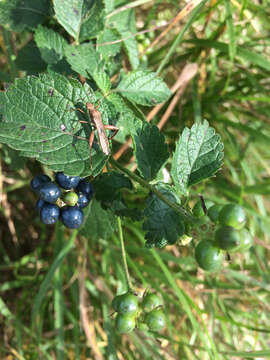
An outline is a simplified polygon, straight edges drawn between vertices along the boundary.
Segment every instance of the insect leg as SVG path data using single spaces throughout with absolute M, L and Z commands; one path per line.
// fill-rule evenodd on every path
M 119 129 L 119 128 L 113 125 L 104 125 L 104 127 L 105 129 L 114 131 L 114 134 L 113 135 L 108 138 L 111 139 L 118 133 Z
M 89 138 L 89 156 L 90 168 L 92 168 L 92 161 L 91 152 L 94 139 L 94 132 L 92 131 Z

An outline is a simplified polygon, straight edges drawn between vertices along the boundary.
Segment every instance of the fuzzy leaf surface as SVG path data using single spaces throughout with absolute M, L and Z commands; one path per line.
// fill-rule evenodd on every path
M 41 53 L 41 55 L 44 61 L 49 64 L 53 64 L 56 63 L 63 58 L 66 45 L 67 47 L 67 42 L 61 35 L 50 29 L 40 25 L 36 30 L 34 38 L 37 45 Z
M 97 84 L 100 89 L 105 92 L 110 89 L 110 80 L 106 73 L 104 72 L 103 67 L 103 63 L 98 52 L 96 52 L 92 44 L 88 43 L 89 44 L 84 44 L 76 46 L 70 45 L 65 48 L 65 53 L 67 60 L 71 66 L 73 70 L 77 72 L 87 78 L 89 78 L 89 74 L 91 75 Z
M 86 101 L 97 104 L 97 97 L 87 84 L 83 85 L 76 80 L 67 78 L 55 73 L 48 75 L 42 75 L 38 77 L 31 76 L 19 79 L 7 91 L 0 94 L 0 102 L 2 106 L 3 117 L 0 123 L 0 142 L 5 143 L 14 149 L 21 151 L 21 155 L 35 158 L 55 171 L 62 171 L 67 174 L 85 176 L 91 174 L 95 176 L 102 170 L 107 159 L 95 139 L 92 149 L 92 168 L 90 168 L 89 157 L 89 146 L 88 142 L 91 131 L 90 119 L 85 108 Z M 104 99 L 99 107 L 103 123 L 107 124 L 115 119 L 112 103 Z M 83 109 L 83 113 L 75 110 L 79 108 Z M 80 120 L 88 121 L 89 123 L 81 123 Z
M 130 63 L 133 69 L 137 69 L 140 63 L 139 60 L 137 44 L 136 40 L 133 34 L 136 33 L 136 22 L 134 13 L 134 9 L 128 9 L 120 13 L 116 14 L 109 18 L 110 26 L 117 30 L 117 32 L 123 41 L 123 45 L 128 57 Z
M 135 156 L 137 161 L 138 169 L 144 178 L 149 181 L 153 180 L 156 176 L 161 167 L 165 164 L 169 156 L 168 147 L 165 142 L 165 138 L 163 134 L 159 131 L 158 127 L 145 122 L 142 127 L 137 129 L 136 135 L 133 135 L 133 139 L 135 146 Z
M 136 135 L 137 130 L 142 127 L 142 123 L 146 122 L 144 115 L 139 109 L 130 102 L 122 97 L 116 93 L 112 93 L 108 95 L 108 99 L 114 106 L 118 114 L 117 119 L 117 127 L 120 129 L 114 139 L 122 143 L 126 142 L 126 137 L 132 134 Z
M 183 235 L 185 230 L 183 221 L 181 219 L 178 213 L 153 193 L 149 195 L 146 201 L 146 206 L 144 211 L 144 215 L 145 219 L 143 224 L 143 228 L 146 232 L 145 238 L 147 247 L 154 247 L 161 248 L 169 244 L 175 244 L 179 237 Z M 172 202 L 179 203 L 179 201 L 174 192 L 172 191 L 171 186 L 165 184 L 160 183 L 156 187 L 161 193 L 165 197 Z
M 102 0 L 97 1 L 95 0 L 87 0 L 90 5 L 90 6 L 85 5 L 84 14 L 82 21 L 79 38 L 81 42 L 84 41 L 91 39 L 95 37 L 102 31 L 104 27 L 105 17 L 105 6 Z M 84 3 L 88 3 L 85 0 Z
M 131 101 L 143 105 L 148 106 L 152 106 L 165 101 L 170 97 L 171 93 L 164 81 L 160 78 L 153 72 L 142 70 L 138 70 L 130 72 L 126 75 L 123 78 L 118 85 L 117 90 L 125 97 Z
M 102 45 L 97 46 L 97 51 L 101 54 L 104 59 L 107 59 L 114 56 L 120 52 L 121 48 L 121 43 L 109 44 L 105 44 L 108 43 L 113 42 L 117 40 L 119 40 L 119 36 L 115 30 L 106 28 L 102 33 L 100 33 L 97 39 L 97 43 Z
M 93 199 L 89 205 L 84 212 L 84 221 L 82 226 L 79 231 L 80 234 L 91 240 L 96 241 L 100 239 L 105 239 L 109 238 L 116 229 L 117 225 L 116 218 L 114 214 L 109 210 L 103 210 L 99 202 Z
M 86 0 L 53 0 L 54 8 L 57 20 L 73 38 L 77 40 L 84 41 L 92 38 L 98 34 L 98 32 L 102 30 L 104 26 L 104 18 L 105 13 L 103 1 Z
M 193 125 L 191 129 L 185 128 L 177 144 L 172 163 L 172 171 L 171 173 L 176 187 L 182 194 L 187 195 L 189 187 L 205 179 L 214 175 L 221 167 L 223 159 L 223 149 L 224 147 L 218 134 L 216 134 L 215 129 L 209 126 L 208 122 L 204 119 L 203 123 L 197 123 Z

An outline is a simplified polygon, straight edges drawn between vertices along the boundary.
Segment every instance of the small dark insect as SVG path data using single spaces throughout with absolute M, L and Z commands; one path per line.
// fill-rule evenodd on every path
M 51 96 L 55 95 L 54 94 L 54 89 L 52 88 L 48 90 L 48 94 Z
M 207 210 L 204 199 L 202 195 L 199 195 L 201 202 L 203 210 L 205 214 L 206 216 L 207 214 Z
M 22 130 L 25 130 L 26 126 L 26 125 L 22 125 L 21 127 L 20 125 L 20 130 L 24 131 Z

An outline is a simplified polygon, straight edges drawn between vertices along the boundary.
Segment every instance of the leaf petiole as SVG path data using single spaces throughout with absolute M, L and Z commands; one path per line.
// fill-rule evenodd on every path
M 117 219 L 119 234 L 119 236 L 120 240 L 122 257 L 124 269 L 125 274 L 128 287 L 128 290 L 132 290 L 132 284 L 130 278 L 127 262 L 124 241 L 122 229 L 121 219 L 118 215 Z

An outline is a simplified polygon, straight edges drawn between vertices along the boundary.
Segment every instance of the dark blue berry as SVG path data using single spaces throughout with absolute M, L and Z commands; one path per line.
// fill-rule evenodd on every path
M 33 191 L 38 192 L 39 188 L 44 184 L 51 181 L 51 180 L 47 175 L 41 174 L 36 176 L 32 179 L 32 180 L 30 184 Z
M 39 190 L 40 198 L 45 201 L 49 203 L 54 203 L 59 198 L 61 194 L 61 190 L 59 188 L 56 184 L 52 182 L 48 182 L 41 186 Z
M 79 228 L 83 221 L 83 213 L 81 209 L 77 206 L 72 206 L 74 207 L 69 206 L 65 206 L 65 207 L 61 209 L 61 219 L 64 225 L 69 228 Z
M 81 192 L 87 195 L 89 200 L 92 198 L 93 194 L 93 188 L 92 184 L 84 179 L 82 179 L 79 183 L 77 187 L 76 186 L 76 190 L 79 194 Z
M 43 206 L 45 203 L 45 201 L 41 199 L 38 199 L 37 203 L 36 201 L 36 206 L 35 207 L 37 211 L 40 211 Z
M 78 192 L 78 198 L 77 207 L 78 205 L 81 209 L 82 208 L 86 207 L 89 203 L 90 200 L 89 199 L 88 195 L 82 192 Z
M 66 175 L 62 172 L 58 172 L 55 176 L 55 179 L 58 184 L 58 185 L 67 190 L 77 187 L 78 184 L 80 180 L 80 177 L 78 176 L 70 176 Z
M 41 209 L 40 212 L 40 217 L 41 221 L 45 224 L 52 224 L 56 223 L 59 218 L 60 214 L 60 210 L 58 206 L 54 204 L 46 203 L 45 203 Z

